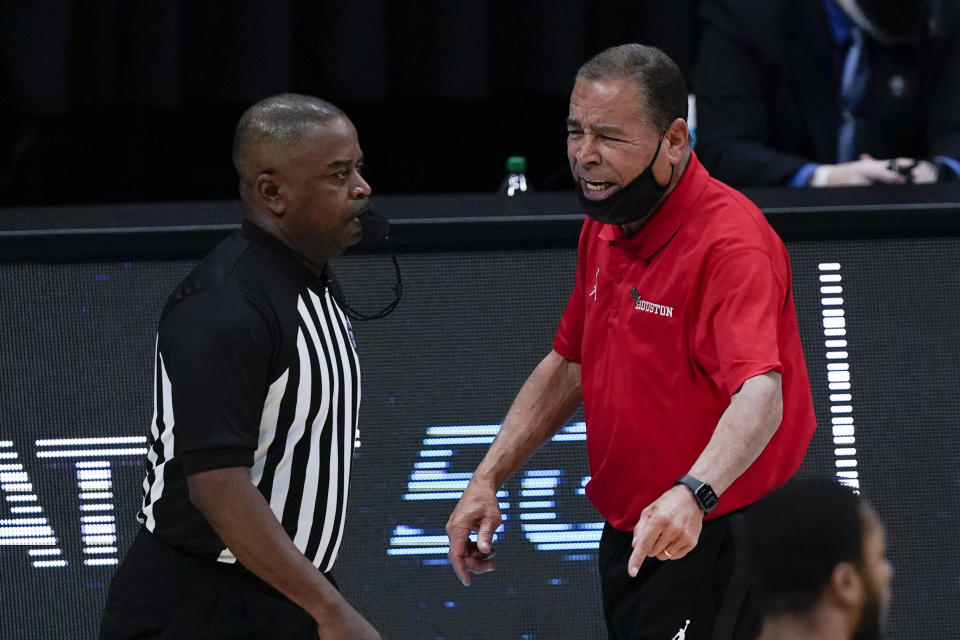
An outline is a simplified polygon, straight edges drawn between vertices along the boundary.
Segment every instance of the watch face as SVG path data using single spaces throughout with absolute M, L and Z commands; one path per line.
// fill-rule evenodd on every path
M 716 506 L 718 502 L 718 497 L 709 484 L 689 475 L 682 475 L 676 484 L 681 484 L 687 487 L 693 494 L 695 499 L 702 510 L 706 513 L 710 513 Z
M 715 493 L 709 485 L 704 484 L 697 490 L 696 495 L 703 509 L 708 512 L 714 508 L 718 502 L 718 498 Z

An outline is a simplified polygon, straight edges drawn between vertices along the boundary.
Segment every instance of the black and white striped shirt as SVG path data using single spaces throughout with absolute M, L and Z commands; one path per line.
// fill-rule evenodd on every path
M 323 280 L 306 269 L 290 251 L 246 220 L 241 230 L 216 247 L 172 293 L 162 314 L 157 338 L 154 415 L 151 425 L 142 506 L 137 518 L 158 538 L 189 553 L 229 563 L 237 561 L 189 500 L 185 477 L 201 471 L 236 466 L 249 466 L 251 482 L 256 485 L 298 548 L 323 572 L 332 568 L 343 536 L 348 486 L 360 399 L 360 374 L 350 326 Z

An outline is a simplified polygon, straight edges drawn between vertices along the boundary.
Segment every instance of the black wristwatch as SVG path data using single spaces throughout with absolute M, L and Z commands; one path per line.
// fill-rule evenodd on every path
M 698 505 L 704 512 L 705 514 L 709 514 L 716 506 L 718 502 L 718 497 L 710 485 L 690 475 L 685 474 L 676 481 L 674 485 L 681 484 L 691 490 Z

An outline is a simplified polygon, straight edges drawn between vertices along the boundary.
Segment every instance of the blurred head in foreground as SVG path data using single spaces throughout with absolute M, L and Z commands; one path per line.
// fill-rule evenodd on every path
M 751 509 L 747 541 L 748 562 L 764 613 L 760 639 L 828 638 L 861 639 L 880 638 L 890 598 L 890 582 L 893 571 L 885 555 L 886 548 L 883 528 L 874 510 L 850 489 L 830 480 L 797 480 L 770 494 Z

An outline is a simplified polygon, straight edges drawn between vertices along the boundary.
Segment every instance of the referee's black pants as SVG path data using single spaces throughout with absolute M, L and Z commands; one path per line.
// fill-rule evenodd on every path
M 632 531 L 623 532 L 605 524 L 599 550 L 599 566 L 602 584 L 604 613 L 610 640 L 753 640 L 759 628 L 759 615 L 737 551 L 743 510 L 704 522 L 698 545 L 683 558 L 663 562 L 655 558 L 644 558 L 637 577 L 631 578 L 627 572 L 627 563 L 632 551 Z
M 316 623 L 306 612 L 270 586 L 242 567 L 190 556 L 168 545 L 142 528 L 111 582 L 100 631 L 100 640 L 280 640 L 318 640 Z

